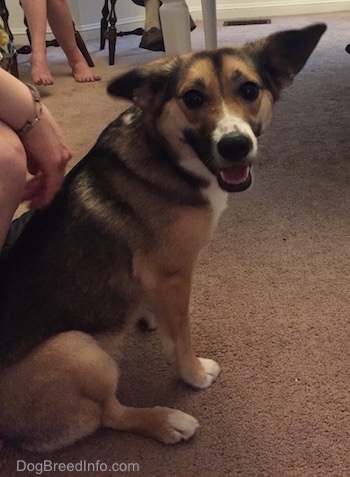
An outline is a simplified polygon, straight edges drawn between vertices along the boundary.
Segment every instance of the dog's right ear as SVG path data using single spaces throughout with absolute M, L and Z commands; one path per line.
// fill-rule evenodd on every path
M 130 100 L 134 102 L 139 108 L 155 111 L 159 108 L 166 98 L 172 96 L 175 83 L 175 78 L 180 59 L 177 57 L 166 57 L 159 60 L 154 61 L 143 66 L 132 70 L 114 80 L 108 85 L 107 92 L 112 95 Z

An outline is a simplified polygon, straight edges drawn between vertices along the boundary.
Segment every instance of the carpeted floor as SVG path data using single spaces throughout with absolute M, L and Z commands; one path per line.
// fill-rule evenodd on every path
M 105 477 L 123 474 L 150 477 L 238 476 L 249 477 L 350 477 L 350 293 L 349 289 L 350 269 L 350 56 L 343 50 L 350 39 L 350 13 L 272 19 L 272 25 L 219 27 L 219 43 L 223 46 L 259 37 L 278 29 L 298 27 L 319 20 L 328 22 L 329 29 L 304 70 L 276 107 L 272 126 L 261 140 L 260 156 L 255 167 L 255 184 L 249 191 L 231 197 L 212 244 L 204 251 L 196 274 L 192 305 L 194 343 L 199 355 L 216 359 L 222 367 L 222 374 L 210 389 L 196 392 L 178 381 L 163 362 L 156 333 L 144 334 L 138 331 L 128 337 L 118 397 L 131 406 L 167 405 L 181 409 L 197 417 L 202 427 L 191 441 L 171 447 L 137 436 L 103 430 L 71 447 L 49 456 L 39 456 L 19 451 L 7 444 L 0 456 L 2 463 L 1 477 L 41 475 L 50 476 Z M 98 42 L 88 44 L 103 80 L 93 84 L 76 84 L 68 74 L 69 70 L 59 49 L 49 49 L 48 54 L 57 83 L 43 91 L 46 102 L 62 125 L 74 149 L 76 161 L 86 153 L 100 132 L 127 104 L 108 98 L 104 91 L 108 80 L 133 65 L 162 55 L 139 50 L 137 37 L 118 38 L 116 66 L 108 66 L 108 52 L 98 52 Z M 200 26 L 192 35 L 194 49 L 204 47 L 203 33 Z M 22 80 L 29 81 L 28 58 L 21 57 Z M 119 473 L 106 470 L 114 463 L 125 464 Z M 78 464 L 75 470 L 60 470 L 57 464 Z M 126 463 L 139 465 L 139 472 L 126 472 Z M 44 459 L 47 467 L 42 471 Z

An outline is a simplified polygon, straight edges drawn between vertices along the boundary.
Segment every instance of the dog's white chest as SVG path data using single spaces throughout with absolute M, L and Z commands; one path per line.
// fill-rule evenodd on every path
M 210 172 L 208 168 L 203 164 L 193 152 L 191 148 L 188 146 L 188 151 L 184 154 L 180 164 L 183 168 L 201 177 L 209 182 L 209 186 L 205 187 L 202 191 L 203 195 L 210 203 L 212 210 L 212 217 L 211 232 L 213 232 L 222 213 L 226 207 L 227 201 L 228 193 L 221 189 L 214 174 Z
M 216 178 L 214 178 L 209 187 L 205 189 L 204 195 L 209 201 L 211 205 L 212 211 L 212 232 L 216 227 L 219 219 L 221 215 L 226 208 L 227 204 L 228 193 L 222 190 L 219 186 L 217 182 Z

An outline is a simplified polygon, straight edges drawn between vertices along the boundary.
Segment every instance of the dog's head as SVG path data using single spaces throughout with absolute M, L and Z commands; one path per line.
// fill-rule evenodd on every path
M 215 175 L 221 188 L 230 192 L 246 190 L 251 183 L 250 165 L 257 152 L 257 139 L 270 122 L 273 104 L 279 97 L 281 90 L 292 83 L 294 76 L 302 69 L 327 27 L 323 24 L 315 24 L 303 29 L 278 32 L 260 40 L 239 47 L 192 53 L 176 57 L 166 57 L 133 70 L 113 81 L 107 89 L 110 94 L 129 99 L 145 111 L 152 123 L 178 152 L 181 165 L 192 172 L 202 176 Z

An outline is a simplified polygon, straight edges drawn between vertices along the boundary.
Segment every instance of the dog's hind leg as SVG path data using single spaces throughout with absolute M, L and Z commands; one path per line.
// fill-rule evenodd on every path
M 94 339 L 87 334 L 76 331 L 72 331 L 59 334 L 43 344 L 20 362 L 4 370 L 0 376 L 0 432 L 17 442 L 22 447 L 33 452 L 51 452 L 71 444 L 101 428 L 104 403 L 115 393 L 118 375 L 116 365 L 112 358 L 99 347 Z
M 116 395 L 118 376 L 116 362 L 89 337 L 93 341 L 83 354 L 79 352 L 79 375 L 75 378 L 80 384 L 80 391 L 83 398 L 92 400 L 91 402 L 99 404 L 100 414 L 97 427 L 107 427 L 123 431 L 128 431 L 154 438 L 166 444 L 170 444 L 189 439 L 195 432 L 199 425 L 195 418 L 181 411 L 164 407 L 142 408 L 136 408 L 124 406 L 117 400 Z
M 178 410 L 164 407 L 142 408 L 138 408 L 128 407 L 121 404 L 115 398 L 111 398 L 110 402 L 105 406 L 103 420 L 103 426 L 119 430 L 132 432 L 154 438 L 166 444 L 173 444 L 183 440 L 189 439 L 195 432 L 199 426 L 198 421 L 190 415 Z
M 115 395 L 118 381 L 118 371 L 115 361 L 98 344 L 91 336 L 75 331 L 60 334 L 48 341 L 21 362 L 2 372 L 0 379 L 0 432 L 17 441 L 23 448 L 36 452 L 51 452 L 71 444 L 82 438 L 91 434 L 100 427 L 111 427 L 118 430 L 127 430 L 153 437 L 165 443 L 174 443 L 192 436 L 198 427 L 198 422 L 192 417 L 180 411 L 161 407 L 140 409 L 122 406 L 117 400 Z
M 100 413 L 97 427 L 107 427 L 123 431 L 128 431 L 148 436 L 165 443 L 170 444 L 189 439 L 195 432 L 199 425 L 196 419 L 181 411 L 164 407 L 142 408 L 135 408 L 122 405 L 116 398 L 116 393 L 118 378 L 118 371 L 115 361 L 106 353 L 102 350 L 92 338 L 88 337 L 91 341 L 89 348 L 79 353 L 79 374 L 75 378 L 80 384 L 80 392 L 83 398 L 89 399 L 94 403 L 98 403 Z M 82 428 L 83 433 L 87 432 Z

